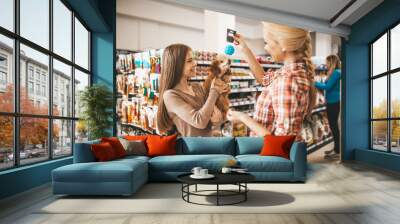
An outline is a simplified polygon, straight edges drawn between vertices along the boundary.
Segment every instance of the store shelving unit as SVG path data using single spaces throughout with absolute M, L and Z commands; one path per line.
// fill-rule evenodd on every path
M 158 100 L 159 94 L 158 94 L 160 70 L 162 50 L 154 50 L 142 52 L 132 52 L 117 50 L 117 76 L 116 80 L 117 86 L 117 98 L 116 102 L 117 122 L 117 135 L 138 134 L 158 134 L 156 126 L 156 117 Z
M 303 127 L 302 134 L 307 143 L 307 153 L 309 154 L 314 152 L 333 141 L 333 138 L 330 130 L 326 112 L 326 105 L 324 93 L 321 91 L 317 91 L 317 95 L 316 104 L 315 108 L 312 110 L 312 114 L 310 119 L 306 119 L 303 123 Z M 316 73 L 315 78 L 316 81 L 325 81 L 326 77 L 327 69 L 323 64 L 322 66 L 318 66 L 315 70 Z M 312 140 L 308 140 L 310 136 L 312 136 Z

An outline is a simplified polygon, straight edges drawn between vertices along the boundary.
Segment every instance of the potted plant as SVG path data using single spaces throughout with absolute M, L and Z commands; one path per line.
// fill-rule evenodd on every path
M 80 123 L 80 125 L 84 123 L 87 128 L 89 140 L 97 139 L 103 137 L 110 136 L 110 132 L 108 130 L 112 127 L 113 105 L 113 94 L 108 87 L 102 84 L 94 84 L 93 86 L 87 87 L 79 94 L 80 96 L 79 105 L 81 109 L 81 120 L 85 121 Z

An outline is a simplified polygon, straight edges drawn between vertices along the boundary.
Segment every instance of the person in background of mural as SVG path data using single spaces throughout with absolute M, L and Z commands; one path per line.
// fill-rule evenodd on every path
M 334 149 L 326 151 L 325 150 L 325 154 L 329 157 L 337 157 L 340 152 L 340 136 L 338 124 L 338 120 L 340 111 L 340 90 L 341 68 L 341 61 L 337 55 L 329 55 L 326 59 L 326 63 L 328 70 L 327 74 L 328 74 L 327 78 L 325 82 L 315 82 L 315 87 L 325 91 L 325 96 L 327 104 L 327 112 L 330 129 L 331 129 L 334 141 Z
M 163 55 L 160 85 L 160 98 L 158 107 L 157 122 L 158 129 L 162 132 L 169 132 L 176 131 L 181 136 L 212 136 L 212 123 L 217 123 L 223 120 L 222 113 L 216 107 L 217 100 L 220 94 L 228 92 L 230 88 L 228 84 L 219 79 L 213 79 L 209 93 L 203 89 L 202 85 L 198 84 L 188 84 L 188 79 L 196 75 L 195 70 L 197 64 L 193 58 L 192 51 L 188 46 L 181 44 L 174 44 L 165 48 Z M 229 68 L 227 67 L 221 71 L 222 75 Z
M 251 70 L 258 82 L 263 84 L 264 88 L 256 103 L 255 108 L 254 119 L 244 113 L 231 110 L 228 113 L 228 119 L 232 121 L 238 121 L 242 122 L 250 128 L 253 135 L 261 136 L 270 135 L 296 135 L 296 140 L 303 140 L 301 136 L 301 129 L 304 118 L 309 114 L 314 106 L 316 90 L 314 87 L 314 67 L 311 61 L 311 39 L 308 31 L 298 28 L 294 28 L 277 24 L 263 22 L 265 46 L 265 50 L 271 55 L 275 62 L 284 64 L 282 68 L 278 70 L 270 72 L 264 72 L 263 68 L 257 61 L 254 55 L 245 42 L 243 37 L 238 34 L 234 37 L 235 42 L 244 55 L 249 64 Z

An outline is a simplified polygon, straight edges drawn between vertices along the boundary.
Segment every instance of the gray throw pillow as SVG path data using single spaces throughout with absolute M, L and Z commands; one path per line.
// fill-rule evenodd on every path
M 127 155 L 137 155 L 146 156 L 147 154 L 147 150 L 144 142 L 140 140 L 127 140 L 123 138 L 119 138 L 120 141 L 122 145 L 126 151 Z

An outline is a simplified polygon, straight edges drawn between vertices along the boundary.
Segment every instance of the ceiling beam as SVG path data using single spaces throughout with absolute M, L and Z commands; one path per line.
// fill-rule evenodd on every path
M 161 1 L 188 6 L 211 10 L 223 13 L 232 14 L 238 16 L 261 21 L 266 21 L 278 23 L 301 28 L 313 31 L 346 37 L 350 34 L 350 27 L 345 25 L 338 25 L 332 28 L 329 21 L 298 15 L 295 14 L 277 10 L 258 7 L 232 2 L 220 0 L 172 0 L 161 0 Z
M 362 6 L 368 2 L 368 0 L 352 0 L 333 17 L 330 20 L 330 25 L 331 27 L 335 27 L 337 26 L 348 18 L 356 11 L 362 7 Z

